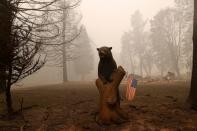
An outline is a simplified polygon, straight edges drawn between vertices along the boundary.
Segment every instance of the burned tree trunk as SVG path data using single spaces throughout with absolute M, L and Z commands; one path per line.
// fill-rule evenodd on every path
M 188 102 L 190 107 L 193 109 L 197 110 L 197 1 L 194 1 L 194 16 L 193 31 L 193 66 L 192 71 L 191 86 L 188 99 L 187 98 L 187 102 Z
M 98 78 L 96 81 L 96 85 L 99 91 L 100 97 L 99 109 L 99 113 L 96 118 L 96 121 L 100 124 L 110 124 L 114 123 L 118 124 L 124 122 L 128 119 L 126 113 L 124 113 L 120 107 L 120 101 L 119 88 L 118 88 L 120 83 L 124 76 L 126 72 L 124 70 L 120 65 L 117 70 L 112 74 L 113 81 L 109 83 L 105 84 Z
M 7 107 L 7 111 L 10 116 L 13 112 L 12 101 L 11 96 L 10 87 L 7 87 L 6 90 L 5 94 Z

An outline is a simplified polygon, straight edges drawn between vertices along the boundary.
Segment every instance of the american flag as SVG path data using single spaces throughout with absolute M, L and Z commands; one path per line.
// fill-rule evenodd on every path
M 126 91 L 126 99 L 130 101 L 132 101 L 134 98 L 136 90 L 137 84 L 137 80 L 135 79 L 128 79 L 128 81 Z

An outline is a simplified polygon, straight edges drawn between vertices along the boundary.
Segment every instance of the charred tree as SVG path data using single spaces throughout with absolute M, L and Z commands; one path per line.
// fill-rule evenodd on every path
M 10 31 L 9 29 L 11 28 L 9 24 L 6 24 L 9 22 L 10 18 L 8 7 L 7 3 L 6 5 L 6 0 L 2 0 L 0 3 L 0 5 L 4 5 L 4 8 L 0 7 L 0 13 L 1 11 L 0 16 L 0 61 L 1 59 L 0 66 L 0 91 L 5 91 L 5 87 L 6 83 L 5 79 L 6 75 L 6 69 L 5 64 L 2 63 L 5 63 L 5 60 L 3 56 L 5 56 L 5 46 L 9 39 L 8 38 Z
M 192 74 L 191 83 L 191 87 L 189 95 L 188 100 L 189 103 L 191 108 L 197 110 L 197 1 L 194 0 L 194 16 L 193 31 L 193 65 Z
M 5 96 L 8 114 L 12 114 L 13 111 L 11 94 L 10 90 L 12 85 L 35 72 L 41 68 L 45 63 L 45 54 L 41 52 L 45 40 L 56 36 L 50 35 L 47 29 L 50 26 L 47 20 L 48 12 L 47 6 L 48 7 L 57 1 L 53 0 L 46 2 L 35 1 L 27 0 L 2 0 L 0 3 L 0 62 L 0 83 L 1 89 L 3 89 L 5 93 Z M 47 32 L 48 37 L 44 37 L 43 33 Z
M 26 77 L 39 70 L 45 64 L 46 60 L 47 45 L 51 49 L 54 45 L 58 46 L 62 46 L 65 42 L 65 41 L 59 44 L 55 41 L 60 35 L 59 27 L 58 24 L 62 23 L 63 20 L 58 18 L 62 11 L 71 8 L 73 8 L 81 2 L 79 1 L 73 4 L 69 4 L 68 6 L 61 7 L 57 6 L 59 0 L 6 0 L 1 0 L 0 3 L 0 90 L 4 90 L 5 94 L 6 101 L 8 114 L 11 114 L 13 110 L 12 105 L 11 93 L 10 90 L 13 84 L 14 84 Z
M 96 118 L 96 120 L 99 124 L 103 125 L 115 123 L 118 124 L 124 122 L 128 119 L 126 114 L 120 107 L 120 101 L 119 88 L 118 88 L 120 83 L 124 76 L 126 72 L 124 70 L 120 65 L 118 68 L 118 69 L 113 72 L 112 76 L 111 76 L 113 80 L 112 82 L 105 84 L 98 78 L 96 81 L 96 85 L 99 91 L 100 97 L 99 109 L 99 113 Z

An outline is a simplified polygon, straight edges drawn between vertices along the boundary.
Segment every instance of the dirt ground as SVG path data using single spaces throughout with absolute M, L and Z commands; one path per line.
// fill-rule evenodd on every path
M 0 96 L 0 131 L 65 131 L 81 131 L 85 130 L 96 131 L 164 131 L 197 131 L 197 112 L 185 108 L 185 103 L 189 90 L 189 86 L 188 82 L 182 81 L 173 81 L 169 82 L 163 81 L 159 82 L 139 83 L 137 90 L 135 99 L 131 102 L 129 102 L 123 99 L 121 102 L 121 108 L 128 113 L 129 121 L 120 125 L 100 126 L 95 122 L 95 115 L 98 109 L 98 100 L 99 94 L 94 82 L 71 82 L 64 84 L 34 87 L 13 88 L 12 92 L 14 109 L 19 111 L 22 102 L 23 108 L 22 113 L 17 113 L 11 118 L 5 117 L 5 105 L 2 93 Z M 124 89 L 125 85 L 123 82 L 120 87 L 121 93 L 124 99 Z

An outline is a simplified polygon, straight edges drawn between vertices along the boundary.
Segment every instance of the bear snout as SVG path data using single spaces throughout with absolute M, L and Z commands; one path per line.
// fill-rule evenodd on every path
M 99 56 L 101 57 L 105 57 L 106 53 L 105 55 L 105 52 L 101 51 L 100 53 L 99 51 Z

